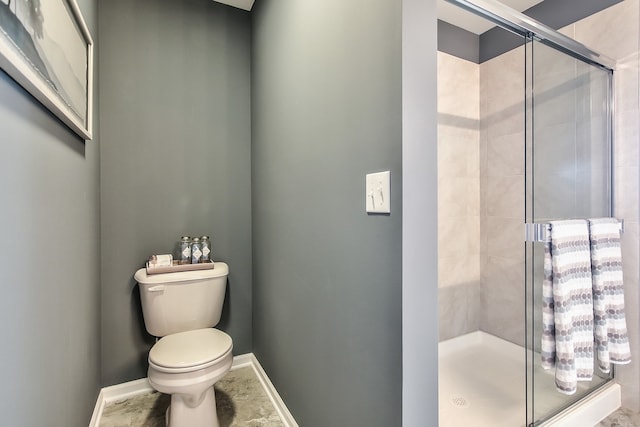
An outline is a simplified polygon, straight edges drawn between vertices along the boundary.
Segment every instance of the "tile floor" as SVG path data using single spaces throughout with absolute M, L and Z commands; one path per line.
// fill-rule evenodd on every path
M 612 414 L 594 427 L 636 427 L 640 426 L 640 414 L 636 413 L 624 408 L 621 408 Z
M 217 408 L 221 427 L 285 427 L 256 375 L 251 367 L 244 367 L 232 371 L 215 386 L 216 390 Z M 123 401 L 110 404 L 105 407 L 100 422 L 99 427 L 164 427 L 165 411 L 169 404 L 169 396 L 154 392 L 140 395 Z M 594 427 L 640 427 L 640 415 L 622 407 Z
M 215 385 L 218 416 L 221 427 L 285 427 L 261 384 L 252 367 L 243 367 L 230 372 Z M 155 392 L 151 392 L 136 396 L 126 400 L 107 405 L 103 411 L 99 426 L 104 427 L 165 427 L 165 412 L 170 402 L 170 396 Z

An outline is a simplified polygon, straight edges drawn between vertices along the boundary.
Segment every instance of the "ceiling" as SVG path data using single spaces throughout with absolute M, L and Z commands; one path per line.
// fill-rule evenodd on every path
M 453 5 L 445 0 L 438 0 L 437 10 L 438 12 L 438 18 L 451 24 L 460 27 L 477 34 L 481 34 L 494 26 L 492 23 L 485 19 L 477 17 L 473 14 Z M 543 1 L 544 0 L 503 0 L 500 2 L 506 5 L 521 12 Z M 213 0 L 223 4 L 249 11 L 252 9 L 255 0 Z
M 492 22 L 466 11 L 461 8 L 450 3 L 444 0 L 438 0 L 438 18 L 451 24 L 467 30 L 476 34 L 481 34 L 495 26 Z M 502 3 L 521 12 L 543 1 L 544 0 L 501 0 Z
M 220 3 L 245 10 L 250 11 L 253 5 L 255 0 L 213 0 Z

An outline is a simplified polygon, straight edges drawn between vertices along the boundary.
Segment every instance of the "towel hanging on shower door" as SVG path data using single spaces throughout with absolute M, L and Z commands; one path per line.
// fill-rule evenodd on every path
M 614 218 L 598 218 L 589 220 L 593 285 L 594 323 L 594 334 L 598 366 L 603 373 L 609 373 L 611 363 L 620 364 L 628 364 L 631 359 L 625 316 L 622 262 L 620 239 L 620 228 L 619 221 Z
M 545 245 L 543 294 L 543 326 L 541 358 L 543 368 L 548 369 L 555 365 L 555 380 L 557 389 L 564 394 L 574 394 L 577 388 L 577 381 L 591 381 L 593 373 L 593 308 L 590 247 L 588 225 L 586 220 L 551 221 L 550 239 Z

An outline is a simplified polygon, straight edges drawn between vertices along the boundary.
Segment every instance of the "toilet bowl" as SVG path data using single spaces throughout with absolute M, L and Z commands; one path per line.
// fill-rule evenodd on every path
M 149 275 L 145 269 L 138 270 L 134 276 L 139 285 L 146 330 L 152 335 L 160 338 L 149 351 L 148 382 L 155 390 L 172 396 L 166 419 L 167 425 L 171 427 L 219 427 L 213 385 L 231 369 L 233 357 L 232 353 L 233 345 L 231 337 L 222 331 L 213 328 L 220 320 L 226 287 L 228 266 L 220 261 L 211 270 L 177 272 Z
M 218 427 L 214 389 L 213 385 L 228 372 L 232 364 L 232 340 L 226 333 L 215 329 L 209 328 L 168 335 L 159 340 L 152 348 L 149 354 L 148 380 L 151 386 L 159 392 L 171 395 L 171 403 L 167 413 L 167 425 L 173 427 Z

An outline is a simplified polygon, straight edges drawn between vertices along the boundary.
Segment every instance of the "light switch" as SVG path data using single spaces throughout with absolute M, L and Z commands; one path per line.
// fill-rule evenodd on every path
M 383 171 L 385 172 L 372 173 L 366 175 L 366 212 L 371 213 L 390 213 L 390 171 Z

